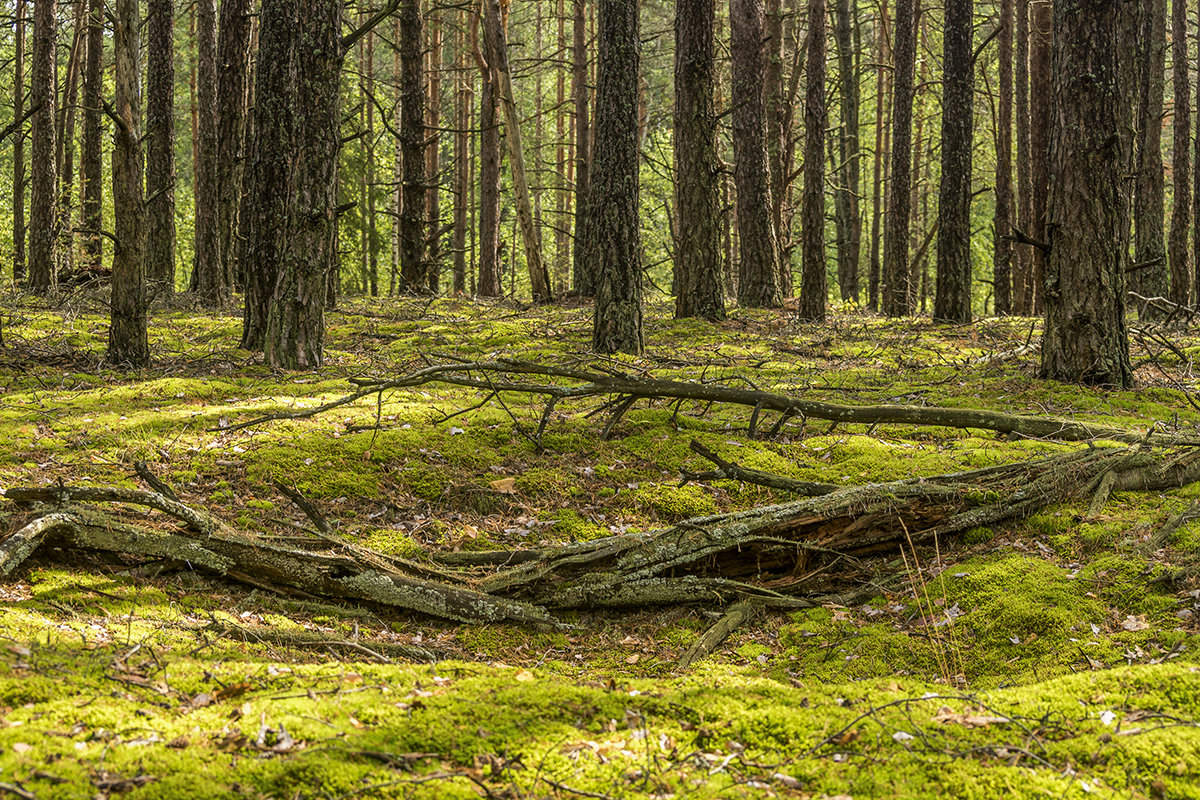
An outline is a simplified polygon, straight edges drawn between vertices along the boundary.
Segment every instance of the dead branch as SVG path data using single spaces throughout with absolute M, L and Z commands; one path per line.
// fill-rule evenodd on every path
M 809 497 L 829 494 L 841 488 L 837 485 L 803 481 L 748 468 L 726 461 L 696 440 L 692 440 L 689 445 L 691 450 L 715 464 L 719 469 L 703 473 L 684 473 L 681 477 L 683 482 L 728 479 L 759 485 Z

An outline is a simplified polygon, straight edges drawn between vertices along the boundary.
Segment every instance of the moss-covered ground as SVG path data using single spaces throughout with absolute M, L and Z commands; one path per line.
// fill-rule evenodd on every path
M 863 605 L 762 615 L 690 671 L 675 668 L 679 658 L 721 611 L 715 606 L 572 615 L 562 631 L 463 625 L 309 598 L 280 597 L 212 575 L 64 551 L 41 551 L 0 586 L 0 795 L 46 798 L 667 797 L 1200 797 L 1200 587 L 1194 572 L 1200 526 L 1183 524 L 1158 551 L 1145 543 L 1200 494 L 1195 486 L 1160 495 L 1117 494 L 1090 518 L 1086 503 L 1053 507 L 1003 528 L 977 530 L 879 570 L 903 578 Z M 277 374 L 237 346 L 240 318 L 166 309 L 153 315 L 154 366 L 138 373 L 117 373 L 100 364 L 108 323 L 98 314 L 26 304 L 5 313 L 0 365 L 0 487 L 57 483 L 137 485 L 133 464 L 143 460 L 190 504 L 206 508 L 234 526 L 285 541 L 309 522 L 272 484 L 294 484 L 348 537 L 368 547 L 420 561 L 436 553 L 531 546 L 586 539 L 789 499 L 776 491 L 729 482 L 679 486 L 679 473 L 709 467 L 687 447 L 691 438 L 744 465 L 799 478 L 847 485 L 950 472 L 1068 450 L 1052 442 L 1003 440 L 983 431 L 789 422 L 770 440 L 746 438 L 750 410 L 690 404 L 635 405 L 603 440 L 604 416 L 587 416 L 592 405 L 559 404 L 538 447 L 528 437 L 543 413 L 539 398 L 513 394 L 453 417 L 484 399 L 475 391 L 429 385 L 309 418 L 228 431 L 256 415 L 314 406 L 348 393 L 351 377 L 392 377 L 446 357 L 474 359 L 499 355 L 553 361 L 586 356 L 591 325 L 588 307 L 523 309 L 446 299 L 356 303 L 330 315 L 327 365 L 314 374 Z M 1033 320 L 985 320 L 966 328 L 844 314 L 822 327 L 799 326 L 776 312 L 737 312 L 723 324 L 670 320 L 657 308 L 647 331 L 647 355 L 619 366 L 660 377 L 735 381 L 837 402 L 930 404 L 1061 415 L 1143 430 L 1155 423 L 1190 428 L 1199 418 L 1186 391 L 1200 341 L 1172 333 L 1180 352 L 1135 349 L 1139 387 L 1127 392 L 1073 387 L 1037 380 L 1037 353 L 994 359 L 1038 336 Z M 419 646 L 440 657 L 435 664 L 386 663 L 375 655 L 393 645 Z M 0 504 L 0 534 L 13 530 L 23 512 Z

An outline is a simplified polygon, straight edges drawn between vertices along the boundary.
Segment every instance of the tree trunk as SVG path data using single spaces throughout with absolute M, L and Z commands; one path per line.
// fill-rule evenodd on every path
M 591 220 L 586 205 L 590 190 L 590 180 L 592 161 L 592 131 L 590 113 L 590 93 L 588 77 L 588 48 L 586 0 L 573 0 L 573 43 L 572 58 L 573 80 L 572 93 L 575 111 L 575 235 L 573 259 L 573 284 L 576 292 L 583 297 L 595 296 L 597 277 L 587 272 L 590 257 L 589 252 L 595 246 L 589 237 Z
M 730 0 L 732 71 L 732 95 L 736 100 L 732 113 L 739 252 L 738 302 L 744 307 L 770 307 L 779 305 L 777 241 L 771 219 L 771 198 L 767 160 L 765 107 L 763 96 L 764 74 L 764 13 L 762 0 Z
M 1164 237 L 1164 171 L 1161 149 L 1165 78 L 1165 56 L 1166 0 L 1149 0 L 1138 4 L 1140 18 L 1138 95 L 1137 140 L 1136 154 L 1137 166 L 1134 194 L 1133 218 L 1135 231 L 1134 267 L 1126 280 L 1131 289 L 1145 296 L 1165 296 L 1168 292 L 1168 269 Z
M 426 217 L 428 226 L 427 259 L 428 288 L 436 295 L 439 290 L 441 266 L 440 261 L 441 256 L 440 167 L 440 129 L 442 41 L 442 27 L 439 17 L 431 9 L 430 16 L 430 43 L 428 80 L 429 97 L 427 106 L 429 135 L 426 147 L 426 172 L 428 179 Z
M 63 274 L 69 274 L 75 270 L 75 251 L 73 235 L 76 224 L 74 218 L 75 182 L 75 142 L 76 120 L 79 103 L 79 82 L 88 39 L 85 10 L 87 5 L 86 0 L 74 0 L 74 19 L 73 32 L 62 95 L 62 101 L 59 106 L 56 139 L 58 217 L 60 226 L 59 269 Z
M 26 133 L 23 124 L 19 123 L 13 135 L 13 195 L 12 218 L 13 261 L 12 277 L 15 284 L 23 282 L 26 276 L 26 241 L 25 188 L 26 182 L 24 149 Z M 26 0 L 16 0 L 15 19 L 13 106 L 14 122 L 24 117 L 25 83 L 25 58 Z
M 890 158 L 890 178 L 884 240 L 884 255 L 881 274 L 881 297 L 883 313 L 892 318 L 911 314 L 908 244 L 911 209 L 912 113 L 914 89 L 915 45 L 915 0 L 897 0 L 895 21 L 892 120 L 892 138 Z
M 998 101 L 995 146 L 996 150 L 995 205 L 993 232 L 993 283 L 995 312 L 999 317 L 1012 313 L 1012 259 L 1013 249 L 1011 237 L 1013 214 L 1013 195 L 1011 159 L 1012 147 L 1013 58 L 1012 54 L 1013 34 L 1013 0 L 1001 0 L 998 41 Z
M 566 82 L 567 64 L 565 58 L 568 48 L 566 36 L 566 15 L 565 0 L 557 0 L 557 52 L 560 56 L 556 69 L 556 190 L 555 209 L 556 213 L 555 250 L 555 290 L 560 296 L 568 290 L 570 257 L 571 172 L 570 165 L 573 161 L 573 152 L 570 152 L 568 143 L 570 136 L 568 121 L 567 92 Z
M 887 155 L 890 129 L 886 117 L 886 99 L 889 95 L 888 79 L 892 73 L 886 68 L 890 55 L 887 46 L 888 27 L 887 10 L 887 0 L 880 0 L 880 14 L 875 26 L 875 35 L 877 43 L 875 146 L 873 175 L 871 248 L 868 278 L 868 309 L 878 311 L 880 307 L 881 260 L 880 245 L 880 224 L 883 211 L 886 183 L 883 172 L 889 162 Z
M 55 94 L 56 72 L 55 65 L 56 21 L 54 0 L 34 0 L 33 34 L 30 85 L 30 105 L 38 109 L 31 118 L 31 150 L 29 248 L 29 288 L 44 295 L 56 287 L 57 275 L 56 243 L 58 232 L 55 160 Z
M 789 115 L 785 97 L 783 66 L 784 13 L 781 0 L 766 0 L 764 17 L 765 49 L 764 90 L 766 122 L 766 140 L 771 192 L 771 218 L 777 241 L 778 284 L 782 296 L 791 296 L 793 289 L 789 250 L 789 233 L 785 218 L 789 180 L 786 158 L 786 140 L 785 121 Z
M 973 73 L 972 52 L 973 0 L 946 0 L 942 125 L 941 134 L 941 179 L 938 210 L 937 286 L 933 316 L 935 320 L 960 324 L 968 323 L 972 320 L 971 209 L 971 196 L 973 125 Z
M 176 186 L 174 110 L 174 21 L 175 17 L 174 0 L 148 0 L 148 33 L 146 93 L 147 97 L 146 124 L 146 268 L 147 280 L 158 291 L 173 293 L 175 286 L 176 254 L 175 199 Z M 84 208 L 85 227 L 100 229 L 100 199 L 98 189 L 94 197 L 95 206 L 90 208 L 86 199 Z M 85 188 L 91 186 L 87 176 L 90 158 L 85 136 Z M 94 223 L 87 222 L 90 213 L 94 213 Z M 90 82 L 90 77 L 85 83 L 85 96 Z M 102 0 L 92 0 L 96 4 L 102 6 Z M 99 118 L 94 123 L 99 130 Z M 88 122 L 85 116 L 85 134 Z M 99 158 L 98 147 L 94 157 Z
M 1048 241 L 1047 220 L 1047 205 L 1050 189 L 1050 171 L 1051 97 L 1053 92 L 1051 62 L 1051 2 L 1037 2 L 1031 4 L 1030 83 L 1031 106 L 1030 111 L 1031 214 L 1029 234 L 1040 241 Z M 1040 314 L 1043 310 L 1047 263 L 1047 254 L 1039 248 L 1033 248 L 1030 278 L 1030 313 Z
M 220 259 L 221 281 L 226 287 L 245 286 L 244 270 L 238 261 L 237 239 L 242 195 L 246 144 L 245 120 L 246 114 L 247 74 L 253 6 L 251 0 L 222 0 L 220 12 L 220 27 L 217 43 L 217 85 L 216 89 L 217 115 L 216 206 L 215 213 Z
M 453 246 L 454 250 L 453 291 L 458 295 L 466 292 L 467 253 L 467 222 L 470 188 L 470 141 L 469 137 L 471 82 L 468 70 L 467 51 L 467 10 L 459 10 L 459 26 L 456 33 L 455 108 L 456 130 L 454 138 L 455 184 L 453 219 Z
M 500 203 L 501 153 L 499 127 L 497 121 L 498 101 L 494 71 L 484 59 L 479 48 L 478 31 L 481 20 L 478 11 L 473 20 L 474 53 L 481 73 L 479 170 L 480 182 L 478 282 L 477 293 L 484 297 L 498 297 L 502 295 L 500 258 Z
M 138 0 L 116 0 L 114 20 L 115 93 L 113 105 L 116 117 L 112 163 L 116 246 L 113 257 L 112 306 L 107 361 L 120 366 L 139 367 L 149 362 L 144 253 L 144 217 L 141 139 L 140 74 L 140 17 Z
M 293 105 L 294 135 L 294 172 L 288 204 L 288 227 L 277 281 L 269 311 L 265 347 L 266 363 L 276 367 L 298 370 L 319 368 L 323 359 L 324 312 L 327 295 L 327 284 L 335 259 L 338 153 L 340 145 L 339 80 L 344 54 L 340 32 L 342 0 L 300 0 L 298 20 L 304 21 L 296 31 L 296 88 Z
M 675 10 L 675 92 L 674 125 L 676 232 L 675 269 L 676 318 L 694 317 L 718 321 L 726 316 L 721 281 L 721 214 L 720 187 L 722 168 L 718 154 L 718 126 L 714 104 L 715 72 L 715 0 L 678 0 Z
M 827 295 L 825 253 L 825 208 L 824 195 L 825 161 L 822 150 L 827 118 L 825 99 L 826 13 L 826 0 L 808 0 L 809 31 L 806 76 L 807 86 L 805 108 L 805 151 L 802 230 L 802 284 L 798 309 L 799 319 L 812 322 L 825 321 Z
M 409 292 L 424 292 L 428 284 L 426 256 L 426 185 L 428 180 L 425 169 L 425 114 L 426 90 L 423 63 L 421 0 L 402 0 L 398 14 L 398 47 L 401 59 L 400 89 L 401 93 L 401 111 L 400 144 L 403 174 L 400 224 L 400 251 L 402 290 Z
M 270 304 L 275 289 L 288 236 L 287 225 L 288 198 L 291 190 L 291 163 L 293 124 L 293 104 L 296 92 L 294 39 L 300 18 L 298 0 L 263 0 L 260 19 L 254 113 L 254 136 L 251 148 L 251 167 L 247 173 L 246 205 L 243 209 L 246 235 L 241 242 L 242 252 L 239 262 L 244 264 L 245 295 L 241 347 L 250 350 L 264 350 Z
M 484 26 L 487 58 L 497 81 L 496 87 L 505 120 L 506 141 L 516 210 L 527 263 L 534 302 L 550 302 L 553 298 L 548 271 L 543 257 L 540 233 L 535 224 L 532 201 L 526 174 L 520 126 L 513 91 L 507 53 L 507 44 L 499 0 L 484 0 Z
M 1195 262 L 1193 279 L 1194 287 L 1193 302 L 1195 306 L 1200 307 L 1200 110 L 1196 116 L 1196 126 L 1197 156 L 1193 162 L 1192 220 L 1193 228 L 1193 258 Z M 1200 75 L 1200 54 L 1198 54 L 1197 70 Z M 1198 14 L 1197 21 L 1198 29 L 1200 29 L 1200 14 Z M 1200 100 L 1200 87 L 1198 87 L 1197 95 Z
M 862 221 L 859 209 L 860 166 L 859 123 L 859 78 L 855 58 L 857 50 L 852 40 L 852 30 L 855 13 L 852 9 L 850 0 L 836 0 L 834 34 L 838 50 L 841 108 L 841 134 L 839 138 L 840 171 L 836 200 L 838 232 L 838 279 L 840 296 L 843 301 L 859 302 L 859 268 L 862 232 Z
M 1173 125 L 1173 155 L 1172 159 L 1173 197 L 1171 224 L 1169 238 L 1170 300 L 1182 307 L 1189 304 L 1190 272 L 1188 265 L 1188 234 L 1191 206 L 1190 145 L 1190 87 L 1188 61 L 1187 6 L 1185 0 L 1172 0 L 1172 47 L 1174 108 Z
M 597 278 L 592 348 L 599 353 L 642 353 L 642 302 L 639 215 L 638 81 L 641 44 L 639 37 L 639 0 L 600 0 L 595 146 L 587 210 L 595 225 L 590 251 L 586 253 L 586 270 Z
M 197 294 L 202 304 L 210 308 L 222 308 L 229 299 L 231 286 L 225 281 L 216 208 L 219 202 L 218 169 L 218 137 L 216 33 L 216 17 L 215 0 L 196 0 L 196 34 L 197 59 L 196 104 L 198 119 L 197 159 L 194 165 L 195 217 L 194 255 L 191 287 Z
M 1014 111 L 1015 117 L 1016 169 L 1017 180 L 1016 211 L 1017 226 L 1024 232 L 1030 233 L 1032 229 L 1032 191 L 1031 140 L 1029 104 L 1029 0 L 1015 0 Z M 1033 315 L 1033 302 L 1032 251 L 1028 245 L 1014 247 L 1013 290 L 1013 309 L 1015 314 L 1024 316 Z
M 1130 387 L 1132 380 L 1124 315 L 1124 267 L 1122 206 L 1120 202 L 1121 154 L 1118 132 L 1117 21 L 1119 0 L 1057 0 L 1054 10 L 1054 116 L 1050 158 L 1054 176 L 1049 204 L 1050 255 L 1046 284 L 1046 319 L 1042 350 L 1042 377 L 1064 381 Z

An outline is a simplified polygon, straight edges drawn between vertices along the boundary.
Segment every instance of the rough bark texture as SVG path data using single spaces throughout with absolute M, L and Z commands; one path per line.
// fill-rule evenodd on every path
M 1031 22 L 1030 59 L 1030 99 L 1031 220 L 1028 232 L 1039 241 L 1047 241 L 1047 202 L 1050 191 L 1050 169 L 1051 97 L 1053 92 L 1051 62 L 1051 2 L 1037 2 L 1030 5 Z M 1046 282 L 1047 254 L 1039 248 L 1031 248 L 1030 307 L 1028 313 L 1042 313 Z
M 1002 316 L 1012 313 L 1012 262 L 1013 244 L 1011 239 L 1013 218 L 1012 147 L 1013 60 L 1013 0 L 1001 0 L 998 39 L 998 86 L 996 139 L 995 211 L 993 221 L 993 291 L 995 313 Z
M 148 342 L 144 250 L 144 218 L 141 134 L 139 20 L 139 0 L 116 0 L 114 23 L 115 94 L 113 106 L 118 121 L 114 127 L 114 146 L 112 159 L 115 232 L 117 243 L 113 257 L 112 306 L 107 358 L 111 364 L 136 367 L 149 363 L 150 355 Z
M 915 0 L 897 0 L 895 21 L 892 120 L 892 137 L 890 159 L 890 179 L 885 223 L 884 252 L 881 274 L 881 310 L 889 317 L 905 316 L 911 312 L 908 246 L 911 210 L 912 112 L 914 89 L 915 47 Z
M 943 96 L 941 139 L 941 178 L 939 195 L 936 291 L 933 316 L 935 320 L 954 323 L 969 323 L 972 318 L 971 298 L 972 278 L 971 251 L 971 193 L 973 126 L 972 0 L 947 0 L 945 14 Z
M 459 25 L 456 34 L 456 67 L 459 76 L 455 79 L 456 130 L 454 137 L 455 186 L 453 216 L 453 245 L 454 255 L 453 278 L 453 291 L 457 294 L 465 293 L 467 286 L 467 246 L 468 212 L 471 194 L 470 103 L 472 82 L 469 75 L 466 49 L 467 25 L 467 10 L 461 10 L 458 15 Z
M 25 131 L 23 123 L 18 125 L 13 134 L 13 196 L 12 215 L 13 269 L 12 276 L 14 283 L 21 283 L 26 277 L 26 239 L 25 188 L 26 184 L 24 147 L 25 143 Z M 25 58 L 26 0 L 16 0 L 14 56 L 13 107 L 14 120 L 20 120 L 24 116 L 25 86 Z
M 103 237 L 98 233 L 102 227 L 102 136 L 101 119 L 103 50 L 104 46 L 103 23 L 103 0 L 90 0 L 87 18 L 87 45 L 83 76 L 83 124 L 81 150 L 81 208 L 80 227 L 86 232 L 82 234 L 84 267 L 99 267 L 103 251 Z M 155 31 L 154 8 L 151 6 L 148 30 L 151 41 L 150 48 L 154 48 Z M 147 73 L 147 93 L 152 97 L 150 86 L 154 65 L 152 58 Z M 150 137 L 154 135 L 151 128 L 148 108 L 147 132 Z M 148 146 L 153 144 L 151 137 Z
M 340 33 L 342 0 L 300 0 L 298 19 L 305 22 L 298 29 L 294 113 L 294 174 L 287 216 L 288 226 L 279 272 L 269 312 L 265 348 L 267 363 L 287 369 L 312 369 L 320 366 L 323 358 L 324 313 L 328 278 L 335 260 L 337 164 L 340 144 L 338 91 L 339 77 L 344 56 Z
M 442 25 L 439 17 L 431 9 L 430 16 L 430 34 L 428 97 L 427 110 L 429 135 L 426 144 L 426 173 L 429 177 L 426 200 L 426 217 L 428 224 L 427 251 L 427 280 L 429 290 L 436 295 L 439 291 L 441 267 L 441 225 L 440 196 L 441 192 L 440 165 L 441 133 L 440 128 L 442 52 Z M 374 265 L 374 254 L 372 250 L 371 259 Z
M 499 98 L 493 69 L 483 58 L 476 40 L 475 55 L 481 71 L 480 110 L 479 178 L 480 182 L 478 294 L 485 297 L 499 297 L 502 293 L 500 256 L 500 195 L 501 161 L 500 131 L 497 118 Z M 480 20 L 477 14 L 475 20 L 475 32 L 477 37 Z
M 29 286 L 34 292 L 47 293 L 53 289 L 57 280 L 56 240 L 58 228 L 56 196 L 55 143 L 55 51 L 56 33 L 55 4 L 53 0 L 35 0 L 34 7 L 30 86 L 30 105 L 38 108 L 31 120 L 30 206 L 29 229 Z
M 243 173 L 246 143 L 245 132 L 247 77 L 250 42 L 250 23 L 253 6 L 251 0 L 222 0 L 220 12 L 220 26 L 217 43 L 217 129 L 216 220 L 223 282 L 230 287 L 246 285 L 238 259 L 239 212 L 243 193 Z
M 597 278 L 592 348 L 599 353 L 625 352 L 639 355 L 642 350 L 642 301 L 639 214 L 639 186 L 638 97 L 640 52 L 638 0 L 603 0 L 600 4 L 595 144 L 587 211 L 594 227 L 585 269 Z
M 218 173 L 216 17 L 215 0 L 196 0 L 196 17 L 197 76 L 196 85 L 197 135 L 196 162 L 194 166 L 195 208 L 194 222 L 195 228 L 193 268 L 191 286 L 203 304 L 211 308 L 220 308 L 229 300 L 231 287 L 223 271 L 217 215 L 218 195 Z
M 1127 281 L 1129 288 L 1145 296 L 1167 296 L 1169 283 L 1164 230 L 1164 169 L 1161 148 L 1165 83 L 1166 19 L 1166 0 L 1150 0 L 1138 4 L 1140 19 L 1138 112 L 1137 127 L 1137 178 L 1135 182 L 1133 220 L 1135 228 L 1134 264 Z
M 732 95 L 735 101 L 731 116 L 735 163 L 736 207 L 739 259 L 738 303 L 747 307 L 771 307 L 779 304 L 777 241 L 771 218 L 771 199 L 766 140 L 766 114 L 763 96 L 765 58 L 764 53 L 764 13 L 762 0 L 730 0 L 732 72 Z
M 675 263 L 676 318 L 699 317 L 711 320 L 723 319 L 725 315 L 724 298 L 721 283 L 721 220 L 720 184 L 722 169 L 718 153 L 718 129 L 714 103 L 715 75 L 715 0 L 678 0 L 675 11 L 675 78 L 674 141 L 676 180 L 677 235 Z
M 264 348 L 270 303 L 276 284 L 287 237 L 287 206 L 291 183 L 290 159 L 296 77 L 294 43 L 298 24 L 299 0 L 264 0 L 260 18 L 254 113 L 254 136 L 251 149 L 251 166 L 247 174 L 246 201 L 243 210 L 245 237 L 240 243 L 245 295 L 241 347 L 258 351 Z
M 771 218 L 777 241 L 778 285 L 783 296 L 791 296 L 793 289 L 793 279 L 790 258 L 790 231 L 787 223 L 790 180 L 787 162 L 788 134 L 785 130 L 790 113 L 785 96 L 783 69 L 784 13 L 782 0 L 765 0 L 764 19 L 765 47 L 765 60 L 763 88 L 766 118 L 766 140 L 771 192 Z
M 175 203 L 176 197 L 174 106 L 174 0 L 148 0 L 148 43 L 146 133 L 146 278 L 158 291 L 173 292 L 175 287 L 176 251 Z M 86 175 L 89 156 L 85 143 L 85 187 L 89 185 Z M 97 196 L 96 225 L 99 229 L 99 209 Z M 86 220 L 90 207 L 85 199 L 84 212 Z M 85 96 L 88 84 L 85 80 Z
M 836 0 L 834 34 L 838 51 L 840 97 L 841 101 L 841 133 L 838 140 L 840 161 L 839 182 L 835 202 L 838 231 L 838 282 L 842 301 L 859 302 L 859 268 L 862 232 L 862 220 L 859 208 L 860 173 L 859 114 L 860 92 L 856 58 L 857 51 L 852 36 L 852 29 L 856 20 L 856 9 L 852 8 L 851 0 Z
M 1132 384 L 1127 334 L 1124 318 L 1124 268 L 1122 207 L 1119 194 L 1121 145 L 1117 124 L 1118 86 L 1116 54 L 1118 0 L 1058 0 L 1054 10 L 1054 113 L 1051 158 L 1053 177 L 1049 202 L 1050 264 L 1046 279 L 1046 322 L 1042 350 L 1042 376 L 1065 381 L 1128 387 Z
M 592 156 L 592 133 L 588 76 L 588 64 L 586 0 L 573 0 L 572 94 L 575 110 L 575 240 L 573 258 L 573 286 L 579 295 L 589 297 L 595 295 L 596 277 L 588 272 L 590 243 L 589 232 L 590 220 L 586 205 L 590 193 Z
M 1187 4 L 1182 0 L 1172 0 L 1172 47 L 1174 108 L 1173 121 L 1173 153 L 1172 160 L 1173 194 L 1171 224 L 1168 244 L 1170 279 L 1170 300 L 1185 307 L 1189 303 L 1191 278 L 1188 261 L 1188 232 L 1191 208 L 1190 132 L 1190 89 L 1188 59 L 1187 18 Z
M 400 254 L 402 289 L 408 292 L 424 292 L 427 286 L 426 239 L 425 106 L 426 90 L 422 43 L 422 24 L 420 0 L 402 0 L 398 15 L 398 46 L 401 60 L 400 91 L 400 145 L 403 175 L 400 225 Z
M 496 86 L 505 120 L 506 141 L 517 217 L 520 228 L 534 302 L 548 302 L 553 299 L 548 270 L 543 256 L 540 233 L 535 223 L 532 200 L 526 174 L 521 132 L 513 91 L 507 53 L 507 44 L 499 0 L 484 0 L 487 56 L 497 82 Z
M 886 67 L 889 57 L 887 45 L 888 35 L 887 0 L 880 0 L 880 15 L 875 25 L 877 44 L 875 145 L 873 175 L 871 241 L 868 274 L 868 309 L 878 312 L 880 305 L 880 290 L 882 267 L 880 225 L 884 210 L 883 204 L 886 187 L 884 173 L 888 160 L 890 128 L 887 123 L 887 99 L 889 95 L 888 79 L 892 73 Z
M 1200 113 L 1197 113 L 1195 134 L 1197 145 L 1197 156 L 1193 161 L 1192 214 L 1193 236 L 1193 250 L 1194 268 L 1193 281 L 1194 285 L 1193 302 L 1200 305 Z M 1200 13 L 1198 13 L 1196 25 L 1200 26 Z M 1197 63 L 1198 73 L 1200 75 L 1200 63 Z M 1197 95 L 1200 96 L 1200 89 L 1198 89 Z
M 825 27 L 826 0 L 808 0 L 809 33 L 806 76 L 804 185 L 802 203 L 802 284 L 797 312 L 800 319 L 813 322 L 823 322 L 826 316 L 825 205 L 824 197 L 825 163 L 822 152 L 826 126 L 825 79 L 826 35 Z
M 1032 174 L 1030 156 L 1029 76 L 1028 71 L 1029 39 L 1029 0 L 1015 0 L 1014 102 L 1017 188 L 1015 213 L 1017 226 L 1026 233 L 1031 232 L 1032 206 Z M 1029 315 L 1033 313 L 1032 253 L 1028 245 L 1014 247 L 1013 284 L 1013 312 L 1018 315 Z

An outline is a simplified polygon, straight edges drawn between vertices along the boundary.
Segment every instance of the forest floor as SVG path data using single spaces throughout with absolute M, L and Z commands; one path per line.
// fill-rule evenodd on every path
M 1145 544 L 1175 516 L 1199 506 L 1200 485 L 1160 494 L 1115 493 L 1096 515 L 1082 503 L 1056 506 L 1004 527 L 979 529 L 877 567 L 904 580 L 861 605 L 763 613 L 692 669 L 679 670 L 678 659 L 722 611 L 717 605 L 563 614 L 564 629 L 465 625 L 297 595 L 284 597 L 178 564 L 146 564 L 76 551 L 42 549 L 0 585 L 0 796 L 52 798 L 660 797 L 1050 797 L 1200 798 L 1200 525 L 1184 522 L 1161 550 Z M 179 305 L 152 315 L 153 367 L 128 374 L 101 365 L 108 323 L 98 302 L 77 296 L 50 308 L 26 301 L 4 315 L 0 370 L 0 486 L 91 485 L 140 486 L 133 465 L 143 460 L 189 504 L 274 542 L 304 537 L 309 520 L 274 489 L 274 480 L 295 486 L 348 538 L 368 548 L 424 562 L 436 553 L 532 547 L 657 528 L 692 517 L 782 502 L 788 495 L 733 481 L 680 485 L 679 473 L 712 467 L 688 448 L 692 438 L 742 465 L 807 480 L 850 485 L 953 472 L 1088 447 L 947 428 L 838 426 L 792 419 L 770 438 L 747 438 L 750 409 L 697 403 L 636 404 L 604 439 L 594 403 L 562 404 L 548 421 L 540 450 L 526 434 L 540 423 L 542 399 L 511 393 L 470 411 L 487 393 L 431 384 L 305 418 L 225 430 L 259 415 L 311 407 L 351 392 L 350 378 L 391 378 L 448 358 L 516 357 L 550 364 L 588 356 L 590 308 L 520 308 L 450 299 L 353 302 L 328 316 L 327 365 L 316 374 L 278 374 L 238 347 L 240 316 L 203 314 Z M 1191 390 L 1200 338 L 1173 331 L 1135 337 L 1136 390 L 1104 391 L 1037 380 L 1039 324 L 1030 319 L 989 319 L 961 328 L 843 313 L 824 326 L 801 326 L 780 312 L 736 312 L 723 324 L 668 320 L 664 307 L 648 313 L 647 355 L 608 363 L 643 375 L 746 384 L 834 402 L 926 404 L 1061 416 L 1148 431 L 1153 424 L 1190 431 L 1200 419 Z M 19 527 L 30 511 L 0 500 L 0 537 Z M 435 663 L 409 663 L 382 655 L 404 645 L 428 650 Z M 152 512 L 127 512 L 151 527 L 170 524 Z

